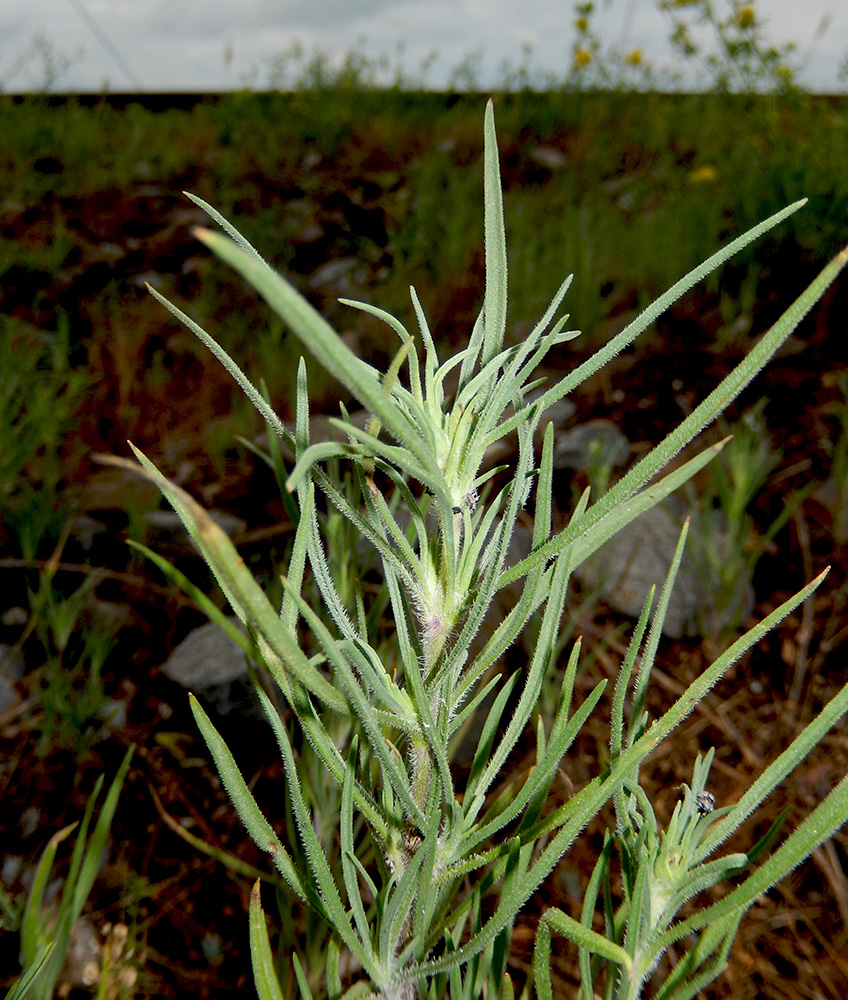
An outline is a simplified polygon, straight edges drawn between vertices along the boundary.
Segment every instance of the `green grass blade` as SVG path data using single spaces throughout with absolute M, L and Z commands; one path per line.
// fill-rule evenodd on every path
M 48 941 L 45 936 L 43 905 L 44 895 L 59 845 L 80 825 L 76 822 L 61 829 L 51 837 L 39 861 L 33 882 L 28 895 L 21 921 L 21 948 L 24 967 L 32 968 Z M 39 986 L 39 995 L 50 996 L 59 970 L 57 965 L 50 983 L 43 989 Z M 60 957 L 59 967 L 64 960 L 64 953 Z
M 42 945 L 31 964 L 28 965 L 25 971 L 6 993 L 5 1000 L 25 1000 L 29 997 L 44 995 L 48 996 L 52 995 L 52 988 L 42 994 L 41 976 L 45 974 L 49 968 L 48 963 L 56 946 L 55 941 Z
M 116 810 L 123 782 L 135 749 L 134 745 L 128 749 L 110 786 L 85 852 L 76 882 L 73 900 L 72 923 L 76 922 L 81 913 L 103 861 L 113 817 Z

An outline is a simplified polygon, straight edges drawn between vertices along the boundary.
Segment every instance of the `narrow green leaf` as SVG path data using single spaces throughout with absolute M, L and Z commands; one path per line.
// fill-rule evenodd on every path
M 410 779 L 401 762 L 396 758 L 394 749 L 389 745 L 383 733 L 381 724 L 367 695 L 327 630 L 308 605 L 297 595 L 293 595 L 304 618 L 310 626 L 340 675 L 354 710 L 362 725 L 370 744 L 380 761 L 386 779 L 397 796 L 402 802 L 408 814 L 419 826 L 423 825 L 424 818 L 410 791 Z M 287 587 L 287 581 L 283 578 L 282 583 Z
M 462 840 L 462 850 L 466 855 L 517 818 L 522 815 L 519 833 L 535 822 L 535 817 L 522 816 L 528 802 L 535 798 L 541 790 L 548 787 L 564 754 L 594 710 L 606 687 L 606 680 L 602 680 L 595 687 L 574 715 L 550 741 L 543 761 L 535 767 L 518 794 L 508 806 L 490 821 L 470 831 Z
M 11 986 L 5 996 L 5 1000 L 25 1000 L 30 997 L 44 993 L 48 995 L 52 995 L 52 986 L 43 992 L 41 979 L 49 967 L 48 963 L 56 946 L 56 942 L 52 941 L 42 946 L 37 953 L 32 963 L 28 964 L 26 969 L 16 982 Z
M 623 500 L 631 496 L 721 412 L 755 376 L 796 328 L 848 261 L 848 247 L 845 247 L 823 270 L 752 349 L 743 361 L 658 445 L 635 466 L 592 507 L 579 527 L 584 533 L 621 505 Z M 574 539 L 567 529 L 543 548 L 549 555 Z M 515 578 L 526 568 L 521 563 L 504 576 L 504 584 Z M 670 480 L 668 475 L 662 482 Z
M 627 499 L 619 498 L 618 503 L 609 509 L 603 517 L 598 516 L 597 511 L 608 495 L 581 514 L 573 516 L 566 528 L 502 575 L 500 587 L 508 585 L 570 545 L 574 567 L 579 566 L 616 533 L 684 484 L 716 457 L 726 443 L 726 439 L 707 448 L 654 484 Z
M 260 890 L 261 882 L 257 879 L 251 891 L 249 910 L 249 935 L 251 958 L 255 988 L 259 997 L 263 1000 L 284 1000 L 277 975 L 274 958 L 271 950 L 264 913 L 261 904 Z
M 609 865 L 611 856 L 617 839 L 607 830 L 604 834 L 604 844 L 594 868 L 584 895 L 581 917 L 581 925 L 591 930 L 597 899 L 602 887 L 607 892 L 610 878 Z M 588 947 L 580 946 L 579 951 L 579 961 L 581 973 L 581 990 L 585 1000 L 594 1000 L 594 981 L 591 958 L 592 953 Z M 615 942 L 616 936 L 611 921 L 606 921 L 606 940 Z
M 500 727 L 501 718 L 506 707 L 507 702 L 520 675 L 515 671 L 504 684 L 492 705 L 482 729 L 474 755 L 470 772 L 466 784 L 465 799 L 471 801 L 477 783 L 484 773 L 484 769 L 489 760 L 493 743 Z
M 103 804 L 99 811 L 98 818 L 85 852 L 74 889 L 71 925 L 75 924 L 81 913 L 104 859 L 112 821 L 117 807 L 121 789 L 136 746 L 132 745 L 127 751 L 110 786 Z
M 382 379 L 382 386 L 384 393 L 391 394 L 397 382 L 400 370 L 414 345 L 413 339 L 409 339 L 404 342 L 393 358 Z M 375 437 L 379 436 L 380 426 L 379 420 L 376 416 L 371 419 L 368 429 L 369 434 Z
M 61 829 L 51 837 L 40 859 L 25 905 L 21 921 L 21 946 L 24 965 L 28 968 L 33 966 L 47 942 L 44 935 L 44 920 L 43 905 L 44 895 L 59 845 L 80 825 L 77 821 Z M 48 986 L 44 995 L 52 994 L 52 981 Z M 60 958 L 64 962 L 64 954 Z
M 147 283 L 147 290 L 173 315 L 198 337 L 210 351 L 222 364 L 263 417 L 268 425 L 292 449 L 294 444 L 291 434 L 261 394 L 232 358 L 208 333 L 186 314 Z
M 385 981 L 384 973 L 377 963 L 368 942 L 360 939 L 351 923 L 342 901 L 326 856 L 314 828 L 311 813 L 303 795 L 300 777 L 286 728 L 267 702 L 266 695 L 263 701 L 282 755 L 289 797 L 313 878 L 318 887 L 323 904 L 321 911 L 345 944 L 360 962 L 367 973 L 378 985 Z M 264 694 L 258 689 L 260 697 Z
M 211 753 L 222 781 L 247 831 L 260 849 L 270 854 L 279 872 L 299 897 L 314 906 L 319 913 L 325 913 L 322 903 L 303 877 L 274 830 L 261 811 L 246 783 L 229 749 L 194 696 L 190 694 L 190 706 L 196 722 Z
M 612 962 L 623 967 L 628 974 L 632 971 L 633 965 L 631 957 L 625 949 L 570 917 L 561 910 L 557 909 L 547 909 L 542 918 L 553 930 L 575 942 L 579 946 Z
M 677 544 L 667 574 L 657 609 L 652 619 L 648 640 L 642 659 L 633 694 L 628 732 L 631 744 L 635 739 L 643 713 L 650 675 L 662 631 L 665 616 L 682 557 L 684 546 L 688 533 L 689 521 L 687 517 L 680 532 Z
M 280 683 L 280 670 L 288 668 L 302 684 L 328 707 L 343 714 L 350 713 L 345 699 L 312 665 L 281 621 L 226 534 L 200 505 L 186 492 L 163 476 L 152 462 L 131 445 L 141 465 L 140 473 L 157 485 L 178 514 L 215 574 L 234 610 L 253 632 L 263 639 L 275 657 L 263 657 L 271 672 Z M 138 471 L 138 467 L 124 460 L 112 459 L 111 464 Z
M 379 952 L 382 963 L 387 967 L 399 964 L 397 960 L 398 946 L 410 943 L 402 939 L 402 930 L 409 918 L 420 880 L 422 868 L 425 858 L 425 852 L 420 848 L 415 852 L 397 881 L 389 890 L 380 929 L 379 942 Z M 434 841 L 438 831 L 438 821 L 439 817 L 438 802 L 441 793 L 437 788 L 429 801 L 436 806 L 428 810 L 427 823 L 427 835 Z M 434 781 L 438 784 L 438 778 L 434 776 Z
M 553 1000 L 550 966 L 551 962 L 551 924 L 543 918 L 538 924 L 535 941 L 533 963 L 535 987 L 538 1000 Z
M 693 863 L 698 863 L 708 856 L 740 826 L 789 773 L 808 756 L 813 747 L 817 746 L 825 734 L 848 710 L 848 683 L 840 690 L 794 740 L 790 746 L 758 776 L 729 813 L 710 827 L 705 837 L 693 854 Z
M 603 367 L 617 354 L 632 342 L 668 308 L 691 288 L 741 250 L 805 205 L 807 199 L 801 199 L 778 212 L 749 230 L 728 244 L 692 270 L 649 306 L 631 323 L 607 344 L 541 397 L 542 409 L 546 408 L 565 396 L 589 377 Z M 520 424 L 525 418 L 525 411 L 520 411 L 495 429 L 486 444 L 492 444 Z M 815 295 L 816 300 L 820 295 L 822 290 Z
M 624 705 L 637 655 L 641 647 L 654 597 L 656 587 L 652 586 L 645 601 L 638 621 L 633 633 L 616 680 L 612 706 L 610 747 L 611 759 L 614 763 L 620 754 L 623 747 L 624 718 Z
M 311 445 L 300 454 L 286 481 L 286 490 L 290 493 L 294 492 L 304 481 L 311 468 L 318 463 L 337 458 L 363 459 L 372 456 L 370 451 L 365 445 L 352 445 L 346 442 L 332 441 L 323 441 Z
M 507 263 L 502 190 L 501 186 L 493 102 L 489 100 L 486 107 L 484 126 L 484 191 L 485 269 L 486 273 L 484 311 L 484 338 L 481 362 L 483 366 L 501 350 L 505 333 L 507 301 Z
M 234 642 L 239 646 L 248 657 L 260 663 L 260 656 L 256 646 L 240 627 L 234 624 L 232 618 L 225 614 L 208 596 L 169 561 L 144 545 L 129 538 L 126 542 L 130 547 L 139 552 L 156 565 L 166 577 L 188 596 L 209 619 L 213 622 Z
M 363 302 L 340 297 L 339 302 L 350 307 L 363 311 L 380 319 L 392 328 L 398 335 L 402 342 L 413 339 L 403 324 L 391 314 L 384 310 Z M 423 397 L 421 385 L 417 351 L 413 349 L 409 354 L 410 381 L 412 394 L 419 405 L 423 405 Z
M 364 941 L 370 940 L 371 931 L 362 901 L 354 858 L 355 848 L 353 837 L 353 810 L 356 760 L 358 753 L 358 737 L 354 736 L 347 760 L 342 790 L 341 807 L 339 823 L 340 839 L 340 853 L 343 878 L 348 898 L 360 938 Z
M 340 968 L 341 953 L 338 946 L 332 938 L 328 943 L 326 951 L 325 970 L 325 982 L 329 1000 L 340 1000 L 342 993 L 342 986 Z
M 543 679 L 548 667 L 566 598 L 568 582 L 571 570 L 569 554 L 565 553 L 557 562 L 551 587 L 524 689 L 513 717 L 485 770 L 466 810 L 466 816 L 472 818 L 479 813 L 487 789 L 498 773 L 524 728 L 536 704 Z
M 228 236 L 246 252 L 267 266 L 267 262 L 242 234 L 217 210 L 203 199 L 185 190 L 183 194 L 199 207 L 206 211 L 215 222 L 224 229 Z
M 687 900 L 704 891 L 732 877 L 748 864 L 748 855 L 743 853 L 736 853 L 692 867 L 681 880 L 679 890 L 670 898 L 668 903 L 657 918 L 657 929 L 666 927 Z
M 296 952 L 292 952 L 291 958 L 300 995 L 300 1000 L 313 1000 L 313 995 L 306 975 Z M 260 1000 L 264 999 L 260 993 Z
M 845 777 L 787 839 L 774 854 L 740 885 L 723 899 L 675 925 L 658 939 L 657 946 L 667 947 L 690 933 L 740 910 L 746 911 L 760 894 L 779 881 L 805 860 L 814 850 L 831 837 L 848 821 L 848 777 Z
M 293 287 L 274 271 L 225 236 L 198 227 L 193 230 L 194 235 L 247 280 L 289 326 L 326 371 L 348 388 L 364 407 L 379 418 L 395 437 L 421 460 L 424 456 L 420 434 L 395 402 L 383 391 L 381 383 L 374 370 L 355 355 L 323 318 Z

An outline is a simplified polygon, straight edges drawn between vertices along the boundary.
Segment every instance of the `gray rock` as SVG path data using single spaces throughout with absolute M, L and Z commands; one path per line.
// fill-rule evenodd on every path
M 21 651 L 11 646 L 0 644 L 0 714 L 14 707 L 20 701 L 20 697 L 15 687 L 15 682 L 22 677 L 24 670 L 24 660 Z
M 568 468 L 583 472 L 594 466 L 607 466 L 611 468 L 623 464 L 629 455 L 629 442 L 617 426 L 608 420 L 599 419 L 590 421 L 556 435 L 553 460 L 554 468 L 561 469 Z
M 192 631 L 174 650 L 162 668 L 162 672 L 170 679 L 196 694 L 201 695 L 212 704 L 220 715 L 226 715 L 244 695 L 249 674 L 247 659 L 242 649 L 214 623 L 210 622 Z M 231 619 L 240 626 L 236 619 Z
M 10 710 L 16 706 L 21 699 L 13 683 L 4 674 L 0 674 L 0 715 Z
M 637 618 L 652 585 L 656 585 L 655 609 L 667 575 L 687 510 L 672 496 L 646 512 L 619 532 L 575 572 L 585 586 L 599 591 L 601 597 L 616 610 Z M 693 516 L 686 545 L 667 609 L 663 632 L 673 638 L 717 633 L 726 626 L 739 624 L 753 609 L 754 595 L 748 580 L 740 579 L 737 595 L 724 605 L 717 604 L 719 581 L 711 577 L 707 562 L 701 557 L 707 549 L 721 556 L 730 542 L 719 511 L 710 516 Z
M 81 514 L 74 518 L 71 527 L 71 537 L 75 539 L 87 553 L 91 550 L 96 540 L 109 532 L 107 526 L 102 522 L 93 518 L 86 514 Z
M 20 606 L 16 605 L 5 610 L 0 616 L 0 622 L 7 627 L 23 627 L 28 621 L 29 615 L 26 609 Z
M 562 151 L 554 147 L 544 145 L 540 145 L 533 148 L 530 152 L 529 156 L 532 161 L 549 170 L 554 171 L 560 170 L 564 168 L 568 165 L 568 159 Z
M 185 687 L 194 690 L 202 690 L 213 685 L 225 683 L 248 676 L 248 670 L 245 654 L 241 648 L 212 621 L 192 631 L 173 651 L 163 667 L 166 676 Z
M 324 292 L 338 296 L 348 296 L 354 291 L 361 278 L 360 261 L 354 257 L 344 257 L 330 260 L 318 267 L 308 279 L 308 285 L 311 289 Z
M 6 886 L 11 888 L 19 879 L 24 867 L 24 861 L 22 857 L 14 855 L 6 855 L 3 859 L 0 869 L 0 879 Z

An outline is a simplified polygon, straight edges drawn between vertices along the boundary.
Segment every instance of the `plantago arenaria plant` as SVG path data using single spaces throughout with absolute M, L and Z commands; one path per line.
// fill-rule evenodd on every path
M 848 708 L 848 685 L 735 805 L 713 811 L 705 783 L 711 756 L 693 762 L 694 774 L 668 829 L 660 829 L 639 777 L 642 765 L 740 656 L 813 592 L 824 573 L 733 644 L 657 719 L 645 710 L 651 670 L 686 531 L 656 609 L 646 603 L 608 705 L 603 681 L 579 704 L 574 695 L 580 640 L 558 658 L 558 638 L 572 572 L 618 530 L 687 481 L 722 449 L 720 443 L 663 474 L 671 459 L 751 381 L 834 279 L 848 258 L 842 251 L 716 389 L 600 499 L 583 494 L 562 530 L 552 531 L 553 427 L 547 424 L 539 458 L 533 444 L 546 410 L 628 345 L 668 306 L 714 268 L 802 206 L 796 202 L 740 237 L 681 280 L 603 348 L 552 387 L 533 375 L 550 350 L 577 336 L 559 311 L 571 279 L 564 280 L 537 326 L 519 344 L 506 341 L 507 259 L 493 107 L 486 109 L 484 166 L 485 286 L 482 308 L 464 350 L 441 359 L 414 289 L 415 336 L 395 317 L 371 305 L 346 303 L 385 321 L 398 337 L 398 352 L 384 373 L 365 362 L 218 212 L 195 197 L 227 235 L 199 229 L 198 238 L 252 283 L 322 367 L 340 380 L 371 416 L 364 428 L 343 409 L 332 423 L 339 441 L 311 441 L 305 364 L 298 369 L 295 428 L 291 432 L 226 352 L 188 316 L 151 289 L 222 361 L 296 460 L 286 483 L 296 507 L 297 525 L 280 608 L 274 608 L 222 530 L 198 504 L 134 448 L 145 475 L 157 483 L 183 520 L 251 639 L 234 633 L 276 682 L 287 706 L 283 717 L 262 688 L 257 690 L 282 754 L 293 823 L 288 841 L 268 822 L 238 769 L 239 747 L 228 748 L 195 698 L 191 708 L 245 827 L 297 896 L 333 929 L 324 970 L 306 969 L 297 955 L 286 956 L 303 996 L 410 998 L 513 996 L 507 965 L 514 917 L 608 801 L 617 816 L 591 877 L 580 918 L 549 910 L 540 925 L 535 967 L 539 995 L 551 995 L 548 958 L 553 930 L 576 942 L 584 996 L 636 997 L 670 944 L 681 959 L 654 996 L 690 997 L 720 972 L 741 917 L 759 893 L 806 857 L 848 818 L 848 779 L 765 862 L 739 878 L 763 850 L 714 858 L 719 847 Z M 565 804 L 545 808 L 556 771 L 590 714 L 607 711 L 611 718 L 609 749 L 600 748 L 597 774 Z M 341 518 L 376 558 L 380 576 L 334 575 L 327 528 Z M 251 904 L 250 937 L 257 988 L 261 997 L 282 997 L 256 886 Z M 303 786 L 311 753 L 334 788 L 336 842 L 326 846 L 327 821 Z M 503 654 L 535 612 L 540 623 L 526 668 L 504 673 Z M 681 904 L 732 873 L 736 887 L 720 901 L 680 921 Z M 530 554 L 511 564 L 507 557 L 519 514 L 529 507 L 534 518 Z M 505 476 L 487 465 L 488 450 L 510 434 L 517 438 L 517 458 Z M 543 680 L 557 676 L 560 695 L 550 727 L 534 720 Z M 452 752 L 473 716 L 480 717 L 470 769 L 456 767 Z M 513 750 L 535 739 L 535 765 L 529 772 L 512 770 Z M 514 600 L 493 628 L 486 614 L 507 586 Z M 597 901 L 606 914 L 604 934 L 592 923 Z

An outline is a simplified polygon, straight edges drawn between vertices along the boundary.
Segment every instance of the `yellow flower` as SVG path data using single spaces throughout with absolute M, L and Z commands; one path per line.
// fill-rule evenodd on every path
M 718 173 L 715 167 L 710 164 L 704 164 L 695 168 L 690 172 L 689 177 L 690 182 L 695 183 L 710 183 L 715 182 L 718 178 Z
M 738 29 L 745 30 L 754 26 L 756 22 L 756 15 L 753 6 L 747 5 L 739 10 L 735 16 L 735 21 Z
M 578 48 L 575 53 L 574 63 L 576 68 L 581 69 L 587 66 L 592 60 L 592 55 L 586 48 Z
M 642 55 L 640 49 L 633 49 L 626 57 L 627 63 L 633 66 L 640 66 L 642 63 Z

